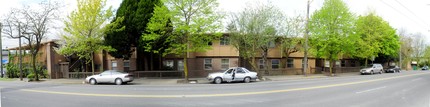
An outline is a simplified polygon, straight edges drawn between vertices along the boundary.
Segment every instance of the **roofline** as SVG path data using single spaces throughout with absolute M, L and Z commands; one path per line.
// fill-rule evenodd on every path
M 44 45 L 50 43 L 54 43 L 58 41 L 59 41 L 61 40 L 54 39 L 44 42 L 39 43 L 42 45 Z M 27 44 L 22 44 L 21 49 L 28 49 L 29 47 L 29 45 Z M 5 50 L 19 50 L 19 46 L 17 47 L 8 48 Z

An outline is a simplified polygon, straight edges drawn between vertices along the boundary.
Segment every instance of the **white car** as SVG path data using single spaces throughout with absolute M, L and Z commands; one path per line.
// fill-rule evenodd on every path
M 380 64 L 372 64 L 372 67 L 368 68 L 361 69 L 360 72 L 362 74 L 373 74 L 377 73 L 382 74 L 383 70 L 384 72 L 382 65 Z
M 115 70 L 107 70 L 97 75 L 93 75 L 86 78 L 85 81 L 86 83 L 90 83 L 90 84 L 94 85 L 98 83 L 116 83 L 114 84 L 120 85 L 124 83 L 131 82 L 133 81 L 133 76 L 127 73 L 121 71 Z
M 217 84 L 219 84 L 223 82 L 244 81 L 242 82 L 248 83 L 252 81 L 256 81 L 257 77 L 257 73 L 255 72 L 250 71 L 245 68 L 241 67 L 232 67 L 234 68 L 230 68 L 223 72 L 212 73 L 208 74 L 208 75 L 207 79 L 211 82 Z

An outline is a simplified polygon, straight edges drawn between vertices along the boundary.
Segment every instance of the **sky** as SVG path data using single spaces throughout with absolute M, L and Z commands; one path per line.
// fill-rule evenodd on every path
M 357 16 L 361 15 L 365 15 L 371 11 L 373 11 L 378 15 L 388 22 L 393 28 L 398 29 L 405 29 L 409 34 L 420 33 L 424 36 L 425 42 L 426 40 L 429 45 L 430 41 L 430 13 L 428 12 L 430 9 L 430 1 L 426 0 L 343 0 L 348 6 L 351 12 Z M 219 10 L 227 13 L 243 11 L 241 10 L 250 4 L 257 2 L 264 3 L 269 2 L 279 8 L 288 16 L 305 15 L 306 11 L 307 0 L 218 0 L 219 4 Z M 0 20 L 3 20 L 4 15 L 9 12 L 11 8 L 15 7 L 19 7 L 24 4 L 29 5 L 34 5 L 38 3 L 43 0 L 0 0 Z M 65 6 L 60 10 L 62 11 L 61 15 L 64 19 L 71 12 L 76 8 L 76 0 L 50 0 L 53 1 L 58 1 L 63 2 Z M 3 44 L 3 49 L 7 47 L 9 48 L 18 46 L 18 41 L 14 39 L 10 39 L 2 36 Z M 316 10 L 320 9 L 323 5 L 324 0 L 311 0 L 310 9 L 311 14 Z M 115 9 L 117 9 L 122 1 L 123 0 L 107 0 L 107 6 L 111 6 Z M 58 33 L 52 33 L 49 35 L 49 39 L 58 39 Z M 55 29 L 50 32 L 57 32 L 62 29 Z

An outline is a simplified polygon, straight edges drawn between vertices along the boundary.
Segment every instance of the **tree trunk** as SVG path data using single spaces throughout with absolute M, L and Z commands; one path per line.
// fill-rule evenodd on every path
M 268 49 L 263 49 L 263 54 L 262 52 L 263 56 L 262 54 L 264 66 L 265 69 L 264 72 L 262 76 L 264 76 L 266 72 L 267 74 L 269 71 L 268 61 L 267 57 Z
M 32 54 L 32 62 L 31 62 L 32 64 L 32 68 L 35 75 L 35 81 L 39 81 L 39 78 L 38 73 L 36 67 L 36 63 L 35 65 L 36 61 L 36 55 L 38 54 Z
M 94 70 L 95 72 L 94 62 L 94 52 L 92 52 L 91 55 L 91 61 L 92 71 L 92 75 L 96 75 L 95 74 Z
M 332 76 L 333 76 L 333 63 L 332 65 L 333 61 L 334 60 L 329 60 L 329 75 Z
M 365 68 L 367 68 L 368 63 L 368 59 L 366 57 L 365 62 Z
M 185 82 L 187 82 L 187 84 L 189 79 L 188 76 L 188 68 L 187 64 L 188 66 L 187 61 L 187 55 L 184 55 L 183 61 L 184 59 L 183 63 L 184 67 L 184 74 Z
M 154 57 L 153 53 L 150 53 L 150 62 L 152 62 L 148 64 L 150 64 L 150 70 L 153 71 L 154 69 L 154 58 L 152 57 Z
M 147 71 L 149 70 L 148 59 L 146 55 L 144 56 L 143 57 L 144 63 L 143 61 L 144 65 L 144 70 Z

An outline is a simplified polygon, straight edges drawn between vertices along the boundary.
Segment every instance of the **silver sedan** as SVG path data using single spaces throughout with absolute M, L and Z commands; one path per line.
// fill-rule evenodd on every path
M 86 83 L 90 83 L 90 84 L 94 85 L 98 83 L 114 83 L 118 85 L 120 85 L 124 83 L 131 82 L 133 81 L 133 76 L 127 73 L 121 71 L 115 70 L 107 70 L 109 71 L 105 71 L 97 75 L 93 75 L 86 78 L 85 81 Z
M 234 68 L 229 68 L 229 69 L 223 72 L 210 73 L 207 78 L 209 81 L 214 83 L 219 84 L 223 82 L 244 81 L 243 82 L 247 83 L 251 81 L 256 81 L 257 77 L 257 73 L 255 72 L 249 71 L 248 69 L 241 67 L 232 67 Z

